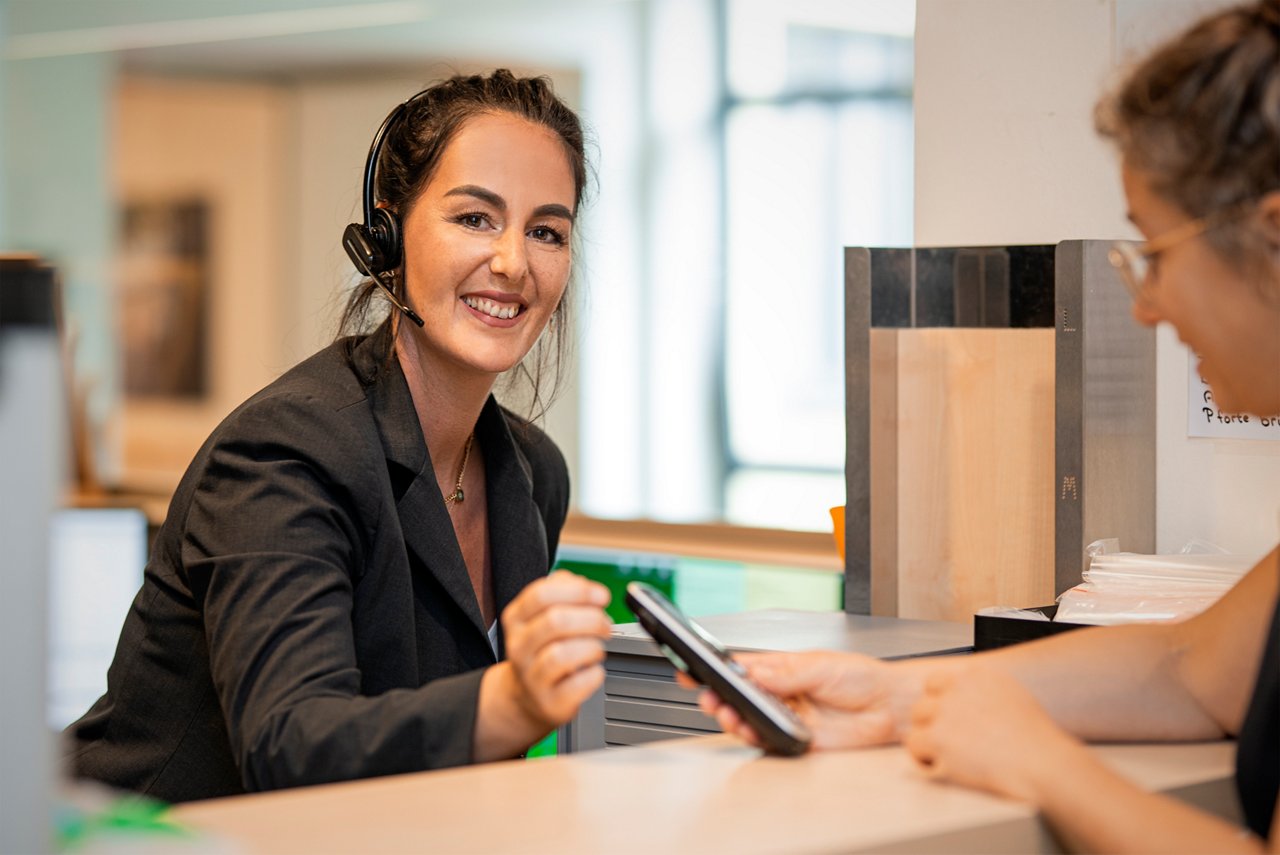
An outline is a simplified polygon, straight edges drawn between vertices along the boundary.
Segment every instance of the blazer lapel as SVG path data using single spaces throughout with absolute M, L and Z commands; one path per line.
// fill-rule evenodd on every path
M 397 361 L 393 358 L 367 392 L 382 440 L 390 474 L 397 487 L 397 512 L 407 548 L 465 614 L 488 647 L 487 632 L 447 509 L 441 497 L 407 383 Z M 373 358 L 372 336 L 356 348 L 355 357 L 358 365 Z M 399 485 L 408 484 L 401 493 Z
M 530 466 L 512 435 L 505 414 L 491 395 L 477 424 L 477 439 L 481 441 L 485 453 L 489 540 L 495 602 L 498 614 L 529 584 L 548 573 L 550 562 L 544 522 L 533 500 Z M 504 637 L 499 631 L 499 651 L 505 653 Z

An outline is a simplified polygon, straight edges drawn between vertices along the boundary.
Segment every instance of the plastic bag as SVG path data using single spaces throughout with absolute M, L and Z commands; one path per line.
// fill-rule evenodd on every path
M 1051 619 L 1042 612 L 1035 610 L 1003 606 L 993 606 L 980 609 L 976 614 L 983 616 L 1017 619 L 1046 622 Z
M 1199 540 L 1191 541 L 1177 555 L 1149 555 L 1120 552 L 1118 541 L 1109 539 L 1091 544 L 1085 552 L 1091 557 L 1083 582 L 1060 595 L 1055 621 L 1094 624 L 1111 624 L 1138 621 L 1181 620 L 1203 611 L 1231 588 L 1257 560 L 1230 554 L 1215 545 Z

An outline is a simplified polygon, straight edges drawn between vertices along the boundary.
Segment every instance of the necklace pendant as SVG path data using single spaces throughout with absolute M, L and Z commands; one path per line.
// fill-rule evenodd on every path
M 455 491 L 451 498 L 455 503 L 459 503 L 463 502 L 465 498 L 463 490 L 460 487 L 455 489 Z

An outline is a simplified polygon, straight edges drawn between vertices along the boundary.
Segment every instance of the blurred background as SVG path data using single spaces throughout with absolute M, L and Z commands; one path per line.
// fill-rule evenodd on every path
M 229 410 L 288 367 L 331 341 L 346 291 L 357 280 L 338 242 L 344 225 L 360 219 L 360 180 L 372 133 L 393 105 L 445 75 L 505 68 L 549 76 L 589 129 L 596 180 L 582 223 L 583 251 L 576 264 L 576 343 L 569 384 L 545 422 L 570 462 L 576 510 L 589 516 L 829 530 L 828 507 L 844 503 L 842 246 L 912 244 L 912 99 L 914 3 L 903 0 L 496 0 L 7 0 L 0 18 L 3 41 L 0 248 L 41 253 L 62 272 L 85 481 L 110 489 L 168 496 L 200 442 Z
M 1093 134 L 1090 112 L 1101 90 L 1128 61 L 1224 0 L 251 0 L 0 0 L 0 252 L 35 252 L 56 266 L 62 280 L 75 496 L 54 527 L 51 648 L 68 676 L 54 668 L 56 722 L 94 698 L 141 570 L 147 535 L 197 447 L 227 411 L 333 338 L 344 297 L 357 278 L 338 242 L 343 226 L 360 218 L 360 182 L 372 134 L 394 105 L 441 77 L 502 67 L 548 77 L 588 126 L 595 180 L 581 219 L 582 253 L 575 261 L 576 343 L 567 386 L 544 422 L 571 465 L 574 511 L 559 556 L 567 567 L 612 583 L 635 577 L 659 583 L 693 615 L 772 607 L 841 609 L 844 566 L 831 540 L 828 507 L 844 504 L 843 246 L 985 246 L 1131 237 L 1112 151 Z M 1198 537 L 1243 554 L 1275 545 L 1280 443 L 1187 437 L 1189 354 L 1169 329 L 1157 334 L 1157 549 L 1169 552 Z M 31 503 L 28 487 L 0 468 L 0 511 Z M 904 618 L 964 615 L 961 593 L 938 582 L 947 613 L 895 612 Z M 77 514 L 96 503 L 116 513 Z M 642 544 L 631 531 L 659 530 Z M 982 565 L 983 579 L 1007 568 Z

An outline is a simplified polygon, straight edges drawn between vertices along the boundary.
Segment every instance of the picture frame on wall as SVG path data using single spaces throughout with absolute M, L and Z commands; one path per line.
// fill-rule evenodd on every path
M 197 401 L 209 394 L 209 363 L 210 219 L 208 202 L 198 198 L 125 200 L 120 213 L 120 240 L 118 262 L 118 319 L 122 359 L 122 387 L 127 398 Z

